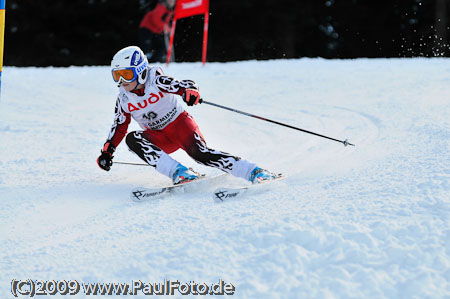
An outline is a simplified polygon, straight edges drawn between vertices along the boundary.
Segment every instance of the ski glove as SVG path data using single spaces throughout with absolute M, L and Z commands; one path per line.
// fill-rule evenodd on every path
M 106 142 L 100 156 L 98 157 L 97 162 L 98 166 L 102 169 L 106 171 L 110 171 L 112 164 L 113 154 L 115 150 L 114 146 L 108 142 Z
M 199 90 L 191 89 L 186 89 L 182 96 L 183 101 L 189 106 L 197 105 L 200 99 L 200 95 L 198 91 Z

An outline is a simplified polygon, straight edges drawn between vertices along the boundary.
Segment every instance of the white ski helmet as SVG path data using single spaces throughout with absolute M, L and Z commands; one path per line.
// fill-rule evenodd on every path
M 146 56 L 140 48 L 136 46 L 128 46 L 118 51 L 113 57 L 111 63 L 111 69 L 114 82 L 120 83 L 122 81 L 128 82 L 132 82 L 137 79 L 139 84 L 143 84 L 146 82 L 148 74 L 148 61 Z

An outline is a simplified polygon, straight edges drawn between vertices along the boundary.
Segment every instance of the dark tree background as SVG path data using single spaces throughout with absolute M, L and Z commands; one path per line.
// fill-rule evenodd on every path
M 232 0 L 210 0 L 210 19 L 208 41 L 208 61 L 223 61 L 309 57 L 340 58 L 373 57 L 450 56 L 448 43 L 450 0 Z M 156 4 L 156 0 L 79 0 L 65 1 L 43 0 L 6 0 L 5 52 L 4 64 L 18 66 L 108 65 L 114 53 L 123 47 L 138 43 L 138 26 L 144 14 Z M 203 26 L 203 16 L 195 16 L 177 21 L 175 40 L 176 61 L 199 61 L 201 57 Z

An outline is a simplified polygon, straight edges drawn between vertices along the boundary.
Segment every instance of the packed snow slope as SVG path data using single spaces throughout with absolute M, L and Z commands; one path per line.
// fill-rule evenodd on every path
M 197 121 L 210 147 L 238 155 L 272 171 L 285 173 L 289 177 L 277 186 L 222 204 L 213 203 L 212 192 L 216 187 L 246 183 L 232 178 L 182 194 L 177 194 L 153 202 L 135 203 L 129 199 L 130 189 L 139 186 L 158 186 L 171 182 L 150 167 L 114 164 L 110 172 L 102 171 L 95 163 L 112 124 L 117 89 L 107 67 L 33 68 L 4 67 L 0 108 L 0 298 L 10 298 L 12 279 L 61 280 L 84 282 L 160 283 L 166 280 L 212 284 L 221 279 L 235 287 L 234 298 L 450 298 L 450 59 L 433 59 L 328 60 L 312 59 L 210 63 L 203 67 L 198 63 L 171 64 L 164 72 L 180 79 L 192 79 L 198 82 L 202 96 L 206 100 L 354 143 L 353 147 L 203 104 L 187 108 Z M 175 152 L 173 157 L 207 175 L 219 174 L 218 170 L 198 165 L 183 152 Z M 122 142 L 115 155 L 115 161 L 141 162 Z M 139 128 L 133 123 L 129 131 Z

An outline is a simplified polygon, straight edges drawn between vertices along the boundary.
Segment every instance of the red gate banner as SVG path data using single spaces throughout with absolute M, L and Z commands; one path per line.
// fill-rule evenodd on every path
M 209 0 L 177 0 L 177 1 L 174 14 L 175 15 L 174 19 L 179 19 L 195 15 L 208 13 L 209 7 Z
M 188 17 L 200 14 L 204 14 L 204 27 L 203 40 L 202 61 L 204 65 L 206 61 L 207 37 L 208 33 L 209 13 L 209 0 L 177 0 L 174 12 L 174 17 L 172 21 L 169 46 L 167 56 L 167 66 L 170 62 L 170 60 L 174 37 L 176 22 L 179 19 Z

